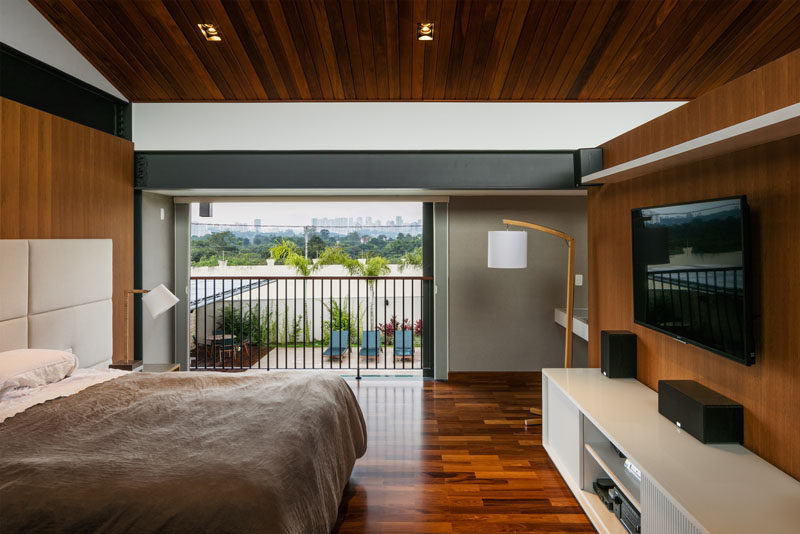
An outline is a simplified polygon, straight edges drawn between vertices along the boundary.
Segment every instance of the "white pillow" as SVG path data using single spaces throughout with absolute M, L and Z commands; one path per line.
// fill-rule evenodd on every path
M 78 366 L 78 359 L 75 355 L 64 351 L 43 349 L 19 349 L 0 353 L 0 392 L 21 387 L 35 387 L 58 381 L 70 376 Z

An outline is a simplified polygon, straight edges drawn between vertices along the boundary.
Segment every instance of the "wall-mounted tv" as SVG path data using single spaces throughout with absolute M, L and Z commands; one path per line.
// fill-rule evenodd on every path
M 749 211 L 745 196 L 678 204 L 632 209 L 634 322 L 669 335 L 681 342 L 695 345 L 749 366 L 755 362 L 752 328 L 749 234 Z

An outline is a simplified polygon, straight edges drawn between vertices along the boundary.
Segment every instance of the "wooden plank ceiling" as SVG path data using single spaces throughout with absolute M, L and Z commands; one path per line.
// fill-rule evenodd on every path
M 415 100 L 493 101 L 690 99 L 800 47 L 800 0 L 684 0 L 559 0 L 133 0 L 30 0 L 121 92 L 134 101 Z M 213 22 L 219 30 L 222 42 L 206 42 L 196 24 Z M 416 41 L 417 22 L 435 23 L 434 41 Z

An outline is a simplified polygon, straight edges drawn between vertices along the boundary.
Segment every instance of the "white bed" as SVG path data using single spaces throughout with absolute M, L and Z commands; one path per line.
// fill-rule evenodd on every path
M 107 369 L 112 356 L 112 248 L 110 240 L 0 240 L 0 350 L 8 362 L 20 360 L 18 349 L 51 349 L 71 352 L 78 357 L 79 369 L 70 355 L 61 380 L 36 387 L 18 387 L 0 393 L 0 523 L 4 533 L 53 532 L 272 532 L 286 534 L 328 533 L 335 522 L 341 495 L 356 461 L 366 450 L 366 425 L 354 394 L 343 379 L 327 373 L 274 372 L 233 375 L 222 373 L 132 373 Z M 23 365 L 36 360 L 31 351 L 24 351 Z M 20 376 L 16 367 L 9 366 L 11 378 Z

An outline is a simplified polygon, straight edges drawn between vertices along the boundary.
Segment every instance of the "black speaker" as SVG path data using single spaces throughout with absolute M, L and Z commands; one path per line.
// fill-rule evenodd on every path
M 743 443 L 743 406 L 693 380 L 659 380 L 658 385 L 658 412 L 703 443 Z
M 602 374 L 610 378 L 636 378 L 637 374 L 637 340 L 636 335 L 628 331 L 609 331 L 603 330 L 601 333 L 601 370 Z

